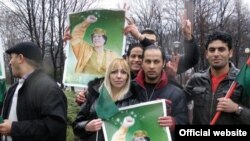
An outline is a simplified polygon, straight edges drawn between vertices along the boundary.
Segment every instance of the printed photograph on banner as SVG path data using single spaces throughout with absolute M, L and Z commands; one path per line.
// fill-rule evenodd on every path
M 70 31 L 71 37 L 67 46 L 66 53 L 67 58 L 65 64 L 64 72 L 63 81 L 65 85 L 83 87 L 87 86 L 88 82 L 92 80 L 97 77 L 104 77 L 106 69 L 110 62 L 115 58 L 119 57 L 121 58 L 125 48 L 125 37 L 123 32 L 125 24 L 125 11 L 121 10 L 107 10 L 103 9 L 101 10 L 91 10 L 75 13 L 69 14 Z
M 3 53 L 4 55 L 2 45 L 0 48 L 0 79 L 2 79 L 6 77 L 5 74 L 4 60 Z
M 106 141 L 141 141 L 171 141 L 171 136 L 169 128 L 161 127 L 158 122 L 158 118 L 161 116 L 166 116 L 167 111 L 166 110 L 165 100 L 156 100 L 156 101 L 152 101 L 134 105 L 125 107 L 119 109 L 119 113 L 118 113 L 112 117 L 107 120 L 104 120 L 103 129 L 105 140 Z

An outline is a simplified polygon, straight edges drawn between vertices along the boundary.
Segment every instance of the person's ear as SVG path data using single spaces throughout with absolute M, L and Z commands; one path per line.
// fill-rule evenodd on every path
M 24 54 L 18 54 L 18 58 L 19 62 L 23 63 L 25 59 L 26 58 L 22 55 Z
M 232 58 L 233 54 L 233 49 L 230 49 L 229 52 L 229 58 Z
M 208 59 L 208 50 L 206 49 L 205 51 L 206 59 Z

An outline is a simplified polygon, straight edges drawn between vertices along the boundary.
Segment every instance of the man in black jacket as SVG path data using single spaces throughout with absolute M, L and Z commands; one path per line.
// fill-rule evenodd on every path
M 39 69 L 42 59 L 41 51 L 37 45 L 31 42 L 22 42 L 7 50 L 6 49 L 6 53 L 10 55 L 10 59 L 9 64 L 10 64 L 13 75 L 21 80 L 22 83 L 16 83 L 12 85 L 6 93 L 1 114 L 4 120 L 4 122 L 0 124 L 0 132 L 3 136 L 0 138 L 4 141 L 10 141 L 66 141 L 67 113 L 67 100 L 63 92 L 54 81 L 46 74 Z
M 221 115 L 215 124 L 250 124 L 250 119 L 249 121 L 250 113 L 250 97 L 243 98 L 242 91 L 242 87 L 238 85 L 231 98 L 224 98 L 232 83 L 235 80 L 239 70 L 229 61 L 233 54 L 232 43 L 232 39 L 231 35 L 225 32 L 218 31 L 208 36 L 208 39 L 206 45 L 206 57 L 210 65 L 209 69 L 202 73 L 195 73 L 192 77 L 188 82 L 185 89 L 186 94 L 189 100 L 194 100 L 193 119 L 193 124 L 209 124 L 217 111 L 221 111 Z
M 168 77 L 163 69 L 165 62 L 165 57 L 163 48 L 161 48 L 155 45 L 150 46 L 146 47 L 143 53 L 142 60 L 142 70 L 138 72 L 137 76 L 134 81 L 131 82 L 131 92 L 136 95 L 136 99 L 140 101 L 140 102 L 144 102 L 151 101 L 159 99 L 165 99 L 167 107 L 167 116 L 159 117 L 158 121 L 161 127 L 169 127 L 172 134 L 172 138 L 174 139 L 173 132 L 174 134 L 175 125 L 184 125 L 189 123 L 187 113 L 187 102 L 184 94 L 182 90 L 178 87 L 168 80 Z

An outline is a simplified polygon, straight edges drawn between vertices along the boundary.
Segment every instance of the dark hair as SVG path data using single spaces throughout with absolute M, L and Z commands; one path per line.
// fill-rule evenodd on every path
M 144 58 L 144 54 L 146 50 L 152 49 L 156 49 L 161 51 L 161 55 L 164 62 L 165 60 L 165 52 L 164 48 L 161 47 L 154 44 L 152 44 L 150 45 L 145 48 L 144 48 L 142 56 L 142 61 Z
M 229 50 L 233 49 L 232 48 L 232 37 L 229 33 L 222 31 L 216 31 L 211 34 L 209 36 L 208 34 L 208 38 L 205 46 L 206 50 L 208 49 L 208 45 L 212 42 L 216 40 L 220 40 L 228 45 Z
M 144 29 L 146 30 L 142 30 L 141 33 L 142 34 L 152 34 L 156 36 L 156 41 L 158 38 L 158 37 L 155 31 L 151 29 Z
M 144 49 L 142 45 L 139 43 L 131 43 L 128 48 L 127 53 L 126 51 L 126 56 L 129 56 L 130 55 L 133 48 L 138 47 L 142 49 L 143 50 Z
M 106 35 L 102 35 L 105 41 L 104 44 L 105 45 L 107 41 L 107 36 Z M 95 33 L 92 33 L 91 36 L 91 40 L 93 43 L 93 37 Z

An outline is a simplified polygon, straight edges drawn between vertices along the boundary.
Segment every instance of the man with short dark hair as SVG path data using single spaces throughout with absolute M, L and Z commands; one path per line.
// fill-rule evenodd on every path
M 232 39 L 231 35 L 225 32 L 217 31 L 208 36 L 206 46 L 206 57 L 210 65 L 209 69 L 202 73 L 195 73 L 186 85 L 185 92 L 189 100 L 194 100 L 193 117 L 192 124 L 209 124 L 217 111 L 221 111 L 221 115 L 215 124 L 250 124 L 250 119 L 249 121 L 250 113 L 250 98 L 248 97 L 243 99 L 242 91 L 242 87 L 238 86 L 234 92 L 231 98 L 225 98 L 225 96 L 230 87 L 232 83 L 236 78 L 239 71 L 233 64 L 230 59 L 233 55 L 232 43 Z
M 158 36 L 157 35 L 155 31 L 151 29 L 146 29 L 141 31 L 141 36 L 144 36 L 144 39 L 142 40 L 140 40 L 143 45 L 146 46 L 153 43 L 153 44 L 156 43 L 157 43 Z
M 143 48 L 144 48 L 141 44 L 137 43 L 131 43 L 128 48 L 127 52 L 126 53 L 126 61 L 127 61 L 130 68 L 131 74 L 131 79 L 134 79 L 136 76 L 138 72 L 141 68 L 142 62 L 142 58 Z
M 6 53 L 9 54 L 10 58 L 9 64 L 11 68 L 14 77 L 19 78 L 19 83 L 16 83 L 11 86 L 5 95 L 5 97 L 1 114 L 4 120 L 4 122 L 0 124 L 0 132 L 2 136 L 1 139 L 4 141 L 66 141 L 67 113 L 67 100 L 62 90 L 58 87 L 57 83 L 41 70 L 40 66 L 42 62 L 42 56 L 40 48 L 35 44 L 31 42 L 22 42 L 7 50 L 6 49 Z
M 167 116 L 163 117 L 159 117 L 158 121 L 160 125 L 164 127 L 169 126 L 172 134 L 173 139 L 173 132 L 175 128 L 175 125 L 181 125 L 189 123 L 188 119 L 187 110 L 187 102 L 184 94 L 181 89 L 170 82 L 163 68 L 165 64 L 165 60 L 164 49 L 157 46 L 153 44 L 145 48 L 142 58 L 142 70 L 139 71 L 134 81 L 132 81 L 131 88 L 131 92 L 136 95 L 136 99 L 140 101 L 140 102 L 144 102 L 151 101 L 159 99 L 165 99 L 167 107 Z

